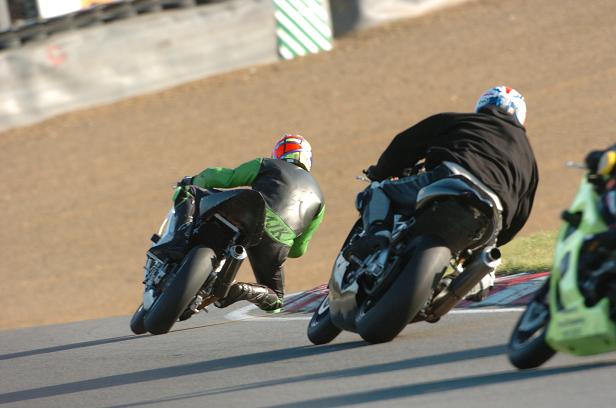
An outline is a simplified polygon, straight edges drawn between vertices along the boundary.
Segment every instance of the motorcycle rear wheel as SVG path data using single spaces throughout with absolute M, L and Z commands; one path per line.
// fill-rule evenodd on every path
M 143 334 L 147 332 L 145 327 L 144 320 L 146 313 L 142 303 L 137 309 L 133 315 L 130 322 L 130 327 L 132 332 L 137 335 Z
M 359 306 L 355 323 L 357 331 L 364 340 L 370 343 L 381 343 L 393 340 L 422 308 L 431 295 L 434 278 L 447 267 L 451 256 L 451 251 L 444 244 L 442 240 L 433 236 L 423 235 L 416 238 L 417 243 L 409 259 L 389 288 L 378 298 L 368 298 Z
M 307 335 L 309 339 L 313 344 L 317 345 L 329 343 L 339 335 L 343 331 L 333 324 L 330 313 L 328 297 L 326 296 L 312 316 L 307 329 Z
M 212 249 L 205 247 L 195 247 L 185 257 L 174 276 L 170 277 L 171 280 L 147 312 L 144 320 L 144 324 L 147 331 L 155 335 L 167 333 L 185 310 L 193 299 L 212 271 L 215 258 L 215 254 Z
M 547 296 L 549 289 L 549 279 L 544 284 L 539 290 L 520 317 L 515 327 L 512 332 L 508 346 L 508 357 L 511 363 L 516 367 L 520 369 L 526 369 L 535 368 L 541 365 L 551 358 L 557 352 L 546 343 L 546 336 L 548 324 L 550 319 L 549 306 L 547 302 Z

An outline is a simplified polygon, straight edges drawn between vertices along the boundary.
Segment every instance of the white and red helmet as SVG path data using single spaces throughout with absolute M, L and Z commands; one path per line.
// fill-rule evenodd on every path
M 311 170 L 312 162 L 312 151 L 310 143 L 302 136 L 295 134 L 286 134 L 277 141 L 272 152 L 272 158 L 283 160 L 300 166 L 309 171 Z
M 502 112 L 515 117 L 520 124 L 524 125 L 526 120 L 526 104 L 523 96 L 519 92 L 512 88 L 505 86 L 496 86 L 485 91 L 478 100 L 475 109 L 476 113 L 486 106 L 495 106 Z

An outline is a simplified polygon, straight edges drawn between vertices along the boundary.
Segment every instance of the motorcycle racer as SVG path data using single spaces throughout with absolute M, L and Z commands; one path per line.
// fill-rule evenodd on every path
M 362 214 L 365 236 L 353 243 L 348 254 L 361 258 L 378 248 L 386 248 L 390 243 L 393 210 L 413 209 L 419 191 L 425 186 L 453 174 L 449 163 L 463 167 L 496 193 L 503 206 L 503 221 L 496 245 L 502 245 L 510 241 L 524 225 L 530 214 L 538 182 L 538 172 L 535 158 L 524 127 L 526 116 L 526 104 L 521 94 L 509 87 L 497 86 L 488 90 L 478 99 L 474 113 L 441 113 L 428 117 L 397 135 L 380 157 L 376 165 L 369 166 L 364 172 L 372 182 L 370 187 L 357 195 L 356 205 Z M 423 158 L 426 172 L 405 177 L 404 170 L 410 168 Z M 490 275 L 482 282 L 479 296 L 473 300 L 481 300 L 488 292 L 494 281 L 494 274 Z
M 534 294 L 512 331 L 508 346 L 508 356 L 511 363 L 519 369 L 537 368 L 558 352 L 579 356 L 587 356 L 616 350 L 616 249 L 616 144 L 607 149 L 590 151 L 586 156 L 584 165 L 568 161 L 567 167 L 586 169 L 570 206 L 561 213 L 562 223 L 557 234 L 554 252 L 554 260 L 549 277 Z
M 270 158 L 257 158 L 246 162 L 235 168 L 214 167 L 205 169 L 197 175 L 183 178 L 178 184 L 185 187 L 183 196 L 175 198 L 176 222 L 172 240 L 163 246 L 156 248 L 156 256 L 174 260 L 181 258 L 191 236 L 200 188 L 229 188 L 248 186 L 262 194 L 267 206 L 265 217 L 265 232 L 259 244 L 246 249 L 257 283 L 234 282 L 225 298 L 218 300 L 215 305 L 222 308 L 241 300 L 250 301 L 263 310 L 274 311 L 281 307 L 284 294 L 284 272 L 283 265 L 287 258 L 301 257 L 306 251 L 309 243 L 324 217 L 325 207 L 323 195 L 317 182 L 310 172 L 312 165 L 312 150 L 308 141 L 298 134 L 285 134 L 276 143 Z

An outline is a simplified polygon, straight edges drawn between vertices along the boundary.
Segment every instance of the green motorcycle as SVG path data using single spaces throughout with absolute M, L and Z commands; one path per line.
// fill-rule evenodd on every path
M 587 171 L 582 179 L 576 195 L 569 209 L 562 213 L 563 222 L 560 228 L 555 249 L 553 267 L 549 277 L 528 305 L 514 328 L 508 346 L 508 356 L 511 363 L 519 369 L 537 368 L 558 352 L 582 356 L 597 354 L 616 350 L 616 231 L 608 229 L 601 207 L 600 197 L 606 191 L 606 178 L 597 171 L 599 164 L 598 152 L 591 152 L 587 157 L 585 166 L 568 163 L 568 167 L 584 167 Z

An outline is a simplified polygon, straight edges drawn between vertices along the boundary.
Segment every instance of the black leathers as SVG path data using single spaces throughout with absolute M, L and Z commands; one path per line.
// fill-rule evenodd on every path
M 488 107 L 477 113 L 442 113 L 429 117 L 397 135 L 380 157 L 376 166 L 370 170 L 378 180 L 393 176 L 401 177 L 404 169 L 411 167 L 420 159 L 425 158 L 426 169 L 431 170 L 439 164 L 445 161 L 457 163 L 470 171 L 498 195 L 504 207 L 503 226 L 498 238 L 498 245 L 506 244 L 523 227 L 529 216 L 538 182 L 538 173 L 535 158 L 524 128 L 515 118 Z

